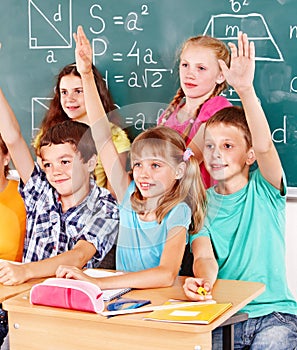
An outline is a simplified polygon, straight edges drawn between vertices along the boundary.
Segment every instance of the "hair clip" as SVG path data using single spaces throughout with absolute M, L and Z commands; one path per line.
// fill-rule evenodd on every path
M 186 150 L 185 150 L 183 155 L 183 159 L 185 162 L 189 160 L 191 156 L 194 156 L 194 154 L 192 150 L 190 149 L 192 148 L 186 148 Z

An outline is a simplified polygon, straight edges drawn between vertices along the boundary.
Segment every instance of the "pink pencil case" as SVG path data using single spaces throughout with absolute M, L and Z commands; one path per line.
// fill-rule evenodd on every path
M 89 282 L 71 279 L 57 278 L 49 278 L 40 283 L 35 285 L 31 288 L 30 295 L 30 303 L 35 304 L 70 309 L 89 312 L 98 313 L 102 312 L 104 309 L 104 303 L 101 289 L 94 284 Z

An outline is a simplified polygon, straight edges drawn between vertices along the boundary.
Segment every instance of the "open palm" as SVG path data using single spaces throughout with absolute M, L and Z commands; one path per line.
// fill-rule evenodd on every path
M 89 73 L 92 69 L 92 49 L 90 43 L 85 34 L 83 30 L 82 26 L 78 26 L 77 31 L 77 33 L 74 33 L 73 36 L 76 44 L 75 53 L 75 57 L 76 61 L 77 69 L 80 74 L 84 74 Z
M 228 68 L 224 61 L 220 60 L 219 61 L 220 66 L 227 81 L 229 85 L 233 86 L 236 91 L 239 92 L 244 89 L 251 86 L 253 82 L 255 67 L 255 50 L 254 43 L 249 41 L 246 33 L 239 32 L 238 37 L 238 47 L 233 43 L 228 44 L 230 48 L 231 52 L 231 59 L 230 68 Z

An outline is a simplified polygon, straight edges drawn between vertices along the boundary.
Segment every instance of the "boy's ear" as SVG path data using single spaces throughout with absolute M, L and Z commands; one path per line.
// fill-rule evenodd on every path
M 184 176 L 185 172 L 186 166 L 185 162 L 181 162 L 176 169 L 176 172 L 175 179 L 180 179 Z
M 253 148 L 250 148 L 248 152 L 247 157 L 246 164 L 248 165 L 252 165 L 256 160 L 256 156 L 254 151 Z
M 97 162 L 97 155 L 94 154 L 88 161 L 88 168 L 89 172 L 93 172 L 96 166 Z

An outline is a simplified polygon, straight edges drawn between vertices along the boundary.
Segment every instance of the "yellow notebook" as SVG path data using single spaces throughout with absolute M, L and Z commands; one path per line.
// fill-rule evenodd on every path
M 179 307 L 177 303 L 176 308 L 172 309 L 166 309 L 153 311 L 144 318 L 146 320 L 150 320 L 168 322 L 186 323 L 199 324 L 209 324 L 232 306 L 232 303 L 216 303 L 212 304 L 200 305 L 197 303 L 199 305 L 191 306 L 187 306 Z

